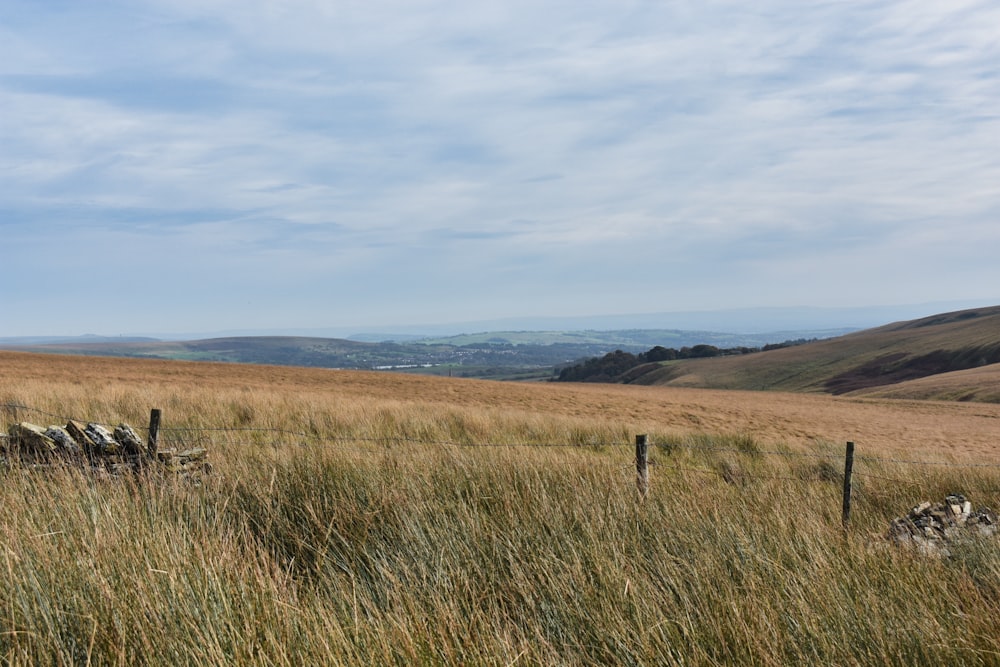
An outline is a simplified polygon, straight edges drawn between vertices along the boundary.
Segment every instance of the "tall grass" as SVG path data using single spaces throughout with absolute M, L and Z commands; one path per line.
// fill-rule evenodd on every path
M 636 497 L 629 425 L 612 417 L 550 417 L 532 412 L 419 404 L 404 400 L 342 401 L 335 396 L 245 390 L 87 389 L 68 386 L 11 390 L 0 401 L 26 404 L 50 413 L 144 423 L 150 405 L 164 407 L 166 428 L 229 428 L 249 431 L 165 431 L 166 444 L 209 444 L 215 472 L 194 483 L 173 477 L 102 478 L 72 469 L 42 471 L 13 467 L 0 475 L 0 652 L 9 664 L 744 664 L 996 664 L 1000 659 L 1000 553 L 994 543 L 963 544 L 950 559 L 928 558 L 892 547 L 883 537 L 889 521 L 920 500 L 963 490 L 978 504 L 997 504 L 1000 474 L 990 469 L 927 467 L 859 460 L 851 531 L 841 529 L 838 446 L 820 444 L 809 452 L 757 442 L 751 434 L 653 432 L 652 490 L 644 502 Z

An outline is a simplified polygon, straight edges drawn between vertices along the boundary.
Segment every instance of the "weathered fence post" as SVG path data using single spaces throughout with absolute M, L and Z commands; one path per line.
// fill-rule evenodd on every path
M 649 488 L 648 453 L 648 435 L 636 435 L 636 484 L 640 495 L 643 499 L 647 495 Z
M 846 442 L 846 450 L 844 474 L 843 499 L 843 514 L 842 519 L 844 528 L 848 527 L 850 515 L 851 498 L 852 488 L 852 473 L 854 458 L 854 452 L 855 444 L 851 441 Z
M 161 418 L 161 409 L 151 409 L 150 417 L 148 439 L 148 452 L 149 458 L 155 460 L 158 447 L 158 435 Z

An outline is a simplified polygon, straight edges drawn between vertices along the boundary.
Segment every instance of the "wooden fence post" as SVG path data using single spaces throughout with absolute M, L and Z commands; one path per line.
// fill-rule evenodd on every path
M 151 409 L 150 417 L 148 439 L 148 452 L 149 458 L 155 461 L 158 448 L 158 435 L 161 418 L 161 409 Z
M 636 435 L 636 482 L 637 488 L 641 497 L 645 498 L 648 492 L 649 488 L 648 453 L 648 435 Z
M 843 499 L 843 514 L 842 519 L 844 528 L 848 527 L 850 515 L 851 498 L 852 488 L 852 473 L 854 458 L 854 452 L 855 444 L 851 441 L 846 442 L 846 450 L 844 474 Z

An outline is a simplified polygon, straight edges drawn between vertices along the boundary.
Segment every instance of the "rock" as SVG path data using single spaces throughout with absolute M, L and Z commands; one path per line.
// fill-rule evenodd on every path
M 113 435 L 114 440 L 120 445 L 126 454 L 136 456 L 141 455 L 144 449 L 142 440 L 132 427 L 127 424 L 123 423 L 117 426 L 114 430 Z
M 207 455 L 207 450 L 203 448 L 195 448 L 179 452 L 175 449 L 161 450 L 157 452 L 157 459 L 165 466 L 168 471 L 176 473 L 188 473 L 197 471 L 204 472 L 211 472 L 212 468 L 210 464 L 204 461 Z
M 27 422 L 20 422 L 12 425 L 8 432 L 10 442 L 24 454 L 46 457 L 57 450 L 58 446 L 54 440 L 46 435 L 43 427 Z
M 57 443 L 60 450 L 64 453 L 75 455 L 82 453 L 81 447 L 65 428 L 57 426 L 51 426 L 45 431 L 45 435 Z
M 888 536 L 891 540 L 900 545 L 916 547 L 921 553 L 933 555 L 946 556 L 950 554 L 948 544 L 965 539 L 971 536 L 991 536 L 996 534 L 997 516 L 990 509 L 982 508 L 973 513 L 971 503 L 962 494 L 951 494 L 945 498 L 945 503 L 933 503 L 926 501 L 912 508 L 907 516 L 894 519 L 890 524 Z
M 194 448 L 180 452 L 176 455 L 182 464 L 194 461 L 200 461 L 205 459 L 207 455 L 207 449 L 201 448 Z
M 82 465 L 93 474 L 117 477 L 126 472 L 136 472 L 145 468 L 147 453 L 142 439 L 130 425 L 122 423 L 112 430 L 98 423 L 83 423 L 71 420 L 64 427 L 52 426 L 45 428 L 24 421 L 10 426 L 6 434 L 0 434 L 0 465 L 8 465 L 20 460 L 32 468 L 45 469 L 50 467 L 49 460 L 54 454 L 75 456 L 77 464 Z M 207 452 L 206 448 L 192 448 L 182 451 L 171 449 L 157 452 L 155 458 L 163 465 L 163 469 L 193 479 L 212 470 L 211 465 L 206 462 Z M 86 459 L 80 456 L 81 452 L 86 455 Z
M 95 423 L 88 423 L 84 430 L 85 433 L 94 445 L 96 453 L 103 455 L 113 455 L 119 453 L 122 448 L 115 439 L 113 433 L 103 426 Z
M 86 453 L 91 454 L 96 450 L 96 445 L 85 431 L 86 426 L 79 422 L 71 420 L 66 424 L 66 430 L 77 443 L 83 448 Z

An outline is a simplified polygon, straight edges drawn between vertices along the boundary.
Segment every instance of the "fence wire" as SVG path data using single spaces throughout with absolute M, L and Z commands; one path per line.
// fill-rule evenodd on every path
M 409 444 L 446 447 L 482 448 L 554 448 L 601 449 L 631 447 L 633 443 L 624 441 L 559 442 L 476 442 L 441 439 L 428 439 L 399 436 L 328 435 L 284 429 L 257 427 L 162 427 L 159 431 L 162 441 L 173 440 L 185 444 L 213 444 L 212 434 L 271 435 L 308 440 L 314 445 L 348 447 L 352 444 Z M 736 454 L 746 456 L 774 456 L 792 458 L 838 460 L 843 459 L 843 454 L 835 453 L 781 450 L 763 450 L 750 447 L 732 447 L 680 442 L 672 439 L 664 442 L 649 442 L 650 446 L 669 452 L 675 450 Z M 1000 469 L 1000 463 L 989 462 L 985 463 L 912 460 L 877 456 L 855 456 L 855 462 L 878 464 L 975 469 Z M 15 419 L 18 410 L 49 417 L 65 422 L 74 421 L 85 423 L 99 421 L 62 415 L 19 403 L 0 403 L 0 410 Z M 240 447 L 262 446 L 268 444 L 249 440 L 226 440 L 226 445 Z M 693 472 L 720 473 L 715 471 L 679 467 L 660 463 L 659 467 L 675 467 Z M 272 446 L 304 445 L 304 443 L 272 442 Z M 890 481 L 908 484 L 912 481 L 883 478 Z M 876 477 L 866 473 L 854 472 L 858 476 Z

